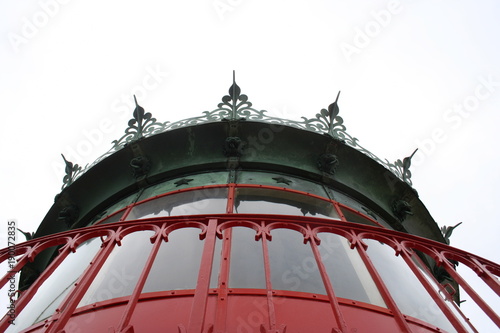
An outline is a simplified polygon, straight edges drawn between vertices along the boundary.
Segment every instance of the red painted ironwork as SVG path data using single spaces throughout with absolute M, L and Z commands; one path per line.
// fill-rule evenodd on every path
M 429 283 L 411 257 L 412 249 L 428 254 L 439 264 L 444 266 L 452 277 L 476 302 L 481 309 L 500 327 L 498 316 L 493 310 L 454 268 L 448 260 L 455 260 L 470 267 L 497 294 L 500 289 L 500 284 L 497 277 L 500 273 L 500 265 L 477 256 L 435 241 L 382 228 L 329 219 L 294 216 L 237 214 L 221 214 L 208 217 L 200 216 L 162 217 L 97 225 L 34 239 L 16 246 L 21 255 L 15 269 L 19 270 L 43 250 L 53 246 L 63 245 L 59 254 L 35 282 L 16 302 L 16 308 L 20 313 L 43 283 L 67 257 L 70 252 L 78 251 L 76 247 L 87 240 L 97 237 L 104 237 L 103 246 L 95 256 L 92 264 L 84 272 L 73 289 L 62 302 L 57 311 L 46 323 L 34 324 L 33 329 L 38 332 L 61 332 L 69 320 L 82 320 L 93 306 L 88 306 L 77 309 L 78 304 L 113 249 L 127 234 L 142 230 L 152 230 L 156 232 L 152 238 L 154 245 L 131 296 L 101 302 L 93 313 L 98 316 L 116 313 L 116 332 L 129 332 L 134 324 L 132 315 L 141 301 L 141 312 L 149 307 L 148 302 L 168 300 L 182 308 L 185 297 L 192 298 L 192 305 L 186 310 L 189 314 L 186 332 L 222 332 L 233 329 L 238 323 L 236 318 L 228 318 L 228 298 L 243 296 L 242 300 L 264 304 L 261 316 L 264 320 L 261 327 L 267 332 L 275 332 L 293 327 L 276 319 L 276 305 L 282 311 L 293 305 L 306 312 L 313 308 L 322 314 L 326 305 L 336 321 L 323 324 L 343 332 L 349 332 L 354 326 L 350 320 L 356 311 L 364 313 L 368 316 L 379 318 L 381 323 L 387 321 L 387 327 L 397 325 L 402 332 L 414 332 L 417 326 L 429 332 L 437 332 L 436 327 L 401 313 L 366 252 L 366 245 L 362 240 L 368 238 L 378 240 L 392 247 L 403 259 L 458 332 L 474 329 L 464 327 L 439 294 Z M 205 241 L 196 290 L 156 292 L 141 296 L 141 291 L 161 243 L 172 230 L 194 226 L 200 229 Z M 299 292 L 273 290 L 271 283 L 267 242 L 272 241 L 272 231 L 275 227 L 295 230 L 303 234 L 305 243 L 309 241 L 328 295 L 315 295 Z M 331 232 L 347 238 L 360 255 L 389 309 L 336 297 L 318 251 L 318 232 Z M 236 289 L 228 287 L 230 258 L 231 228 L 238 226 L 251 228 L 256 231 L 256 240 L 260 241 L 263 249 L 266 290 Z M 216 235 L 224 235 L 219 285 L 216 289 L 209 288 Z M 4 331 L 8 326 L 8 318 L 4 317 L 0 323 L 0 330 Z M 8 249 L 2 249 L 0 253 L 0 258 L 6 261 Z

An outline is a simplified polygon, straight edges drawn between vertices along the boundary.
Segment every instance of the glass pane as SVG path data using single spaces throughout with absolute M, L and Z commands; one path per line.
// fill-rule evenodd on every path
M 122 241 L 120 246 L 116 246 L 108 257 L 77 307 L 81 307 L 90 304 L 124 296 L 128 296 L 132 294 L 143 268 L 153 246 L 149 238 L 154 235 L 154 231 L 139 231 L 125 236 Z
M 70 291 L 83 272 L 94 257 L 100 247 L 101 243 L 100 239 L 96 238 L 80 244 L 75 253 L 70 253 L 67 257 L 44 282 L 30 301 L 17 317 L 15 322 L 15 326 L 11 325 L 5 332 L 18 332 L 52 315 L 63 299 Z
M 234 206 L 234 212 L 243 214 L 247 213 L 295 215 L 340 219 L 331 202 L 312 197 L 291 192 L 258 188 L 237 188 Z
M 247 288 L 266 289 L 264 264 L 261 241 L 255 241 L 255 230 L 244 227 L 232 227 L 231 250 L 230 263 L 229 286 L 233 288 Z
M 124 214 L 124 210 L 121 211 L 113 215 L 108 217 L 100 222 L 98 223 L 101 224 L 105 224 L 109 223 L 118 222 L 123 215 Z
M 345 208 L 341 208 L 341 210 L 345 217 L 347 221 L 351 222 L 364 224 L 374 226 L 378 226 L 378 225 L 369 220 L 362 216 L 357 214 L 352 211 Z
M 144 293 L 171 290 L 195 289 L 196 287 L 204 242 L 199 239 L 200 229 L 196 228 L 183 228 L 173 232 L 168 236 L 169 241 L 162 243 L 154 262 L 142 292 Z
M 288 229 L 276 229 L 271 232 L 272 236 L 272 241 L 268 242 L 272 289 L 283 290 L 298 291 L 319 294 L 327 294 L 322 281 L 318 267 L 311 249 L 310 244 L 303 244 L 304 238 L 302 234 L 296 231 Z
M 419 319 L 436 326 L 449 332 L 456 332 L 456 331 L 429 294 L 402 258 L 396 257 L 393 249 L 377 241 L 369 239 L 364 239 L 368 247 L 367 251 L 370 258 L 400 310 L 405 314 Z
M 294 177 L 290 175 L 273 173 L 261 172 L 246 170 L 237 171 L 237 175 L 236 179 L 238 184 L 249 184 L 266 185 L 292 189 L 317 195 L 323 197 L 327 197 L 327 194 L 321 184 L 310 181 L 310 180 Z
M 356 249 L 351 249 L 348 240 L 338 235 L 330 233 L 319 233 L 318 236 L 321 241 L 319 248 L 322 260 L 333 287 L 336 296 L 376 305 L 386 307 L 385 303 Z
M 227 198 L 227 188 L 212 188 L 208 189 L 190 191 L 173 194 L 149 201 L 134 207 L 126 219 L 130 220 L 148 218 L 166 216 L 174 216 L 204 214 L 218 214 L 226 212 Z

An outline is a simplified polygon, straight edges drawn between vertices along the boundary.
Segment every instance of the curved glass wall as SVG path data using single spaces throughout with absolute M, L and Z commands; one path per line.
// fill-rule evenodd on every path
M 196 228 L 183 228 L 172 232 L 168 238 L 168 242 L 162 242 L 159 250 L 154 260 L 153 265 L 146 280 L 142 293 L 146 293 L 171 290 L 195 289 L 197 281 L 203 247 L 204 242 L 199 239 L 200 229 Z
M 65 259 L 43 283 L 26 306 L 16 318 L 16 325 L 10 325 L 6 332 L 18 332 L 26 328 L 51 316 L 63 300 L 73 288 L 75 284 L 94 257 L 101 245 L 100 239 L 94 238 L 83 243 L 78 247 L 75 253 L 70 253 Z
M 123 239 L 120 246 L 116 246 L 108 257 L 80 302 L 78 306 L 79 307 L 120 297 L 131 295 L 137 282 L 148 255 L 152 248 L 152 245 L 149 239 L 155 234 L 151 231 L 139 231 L 126 235 Z

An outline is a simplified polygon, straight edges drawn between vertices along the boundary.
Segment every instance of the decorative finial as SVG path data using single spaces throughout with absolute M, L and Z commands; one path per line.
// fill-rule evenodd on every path
M 237 103 L 239 96 L 240 98 L 241 91 L 240 87 L 236 84 L 235 77 L 235 70 L 233 70 L 233 83 L 229 90 L 229 94 L 232 100 L 232 106 L 230 120 L 235 120 L 237 117 L 237 107 L 238 103 Z
M 332 133 L 334 122 L 335 117 L 339 114 L 339 107 L 337 103 L 339 98 L 340 92 L 340 90 L 337 95 L 336 99 L 333 103 L 329 105 L 328 109 L 329 113 L 329 133 Z
M 63 178 L 63 184 L 62 189 L 66 186 L 68 186 L 74 181 L 76 174 L 80 172 L 81 171 L 81 167 L 77 164 L 73 165 L 73 163 L 68 161 L 62 153 L 61 155 L 66 165 L 65 170 L 66 174 Z
M 415 155 L 416 151 L 417 153 L 418 147 L 410 156 L 403 159 L 403 171 L 402 173 L 403 181 L 406 181 L 407 177 L 409 179 L 411 176 L 411 172 L 410 174 L 409 169 L 411 165 L 411 158 Z
M 454 229 L 458 227 L 463 222 L 460 222 L 454 226 L 445 226 L 441 227 L 441 231 L 447 244 L 449 245 L 450 243 L 450 239 L 449 239 Z

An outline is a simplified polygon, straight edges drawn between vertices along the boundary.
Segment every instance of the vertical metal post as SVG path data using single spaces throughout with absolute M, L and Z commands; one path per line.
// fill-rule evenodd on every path
M 210 219 L 208 223 L 207 230 L 203 252 L 201 260 L 200 270 L 198 275 L 198 279 L 193 299 L 193 303 L 190 316 L 187 333 L 202 333 L 205 322 L 205 318 L 211 274 L 213 257 L 215 248 L 215 242 L 217 223 L 217 219 Z

